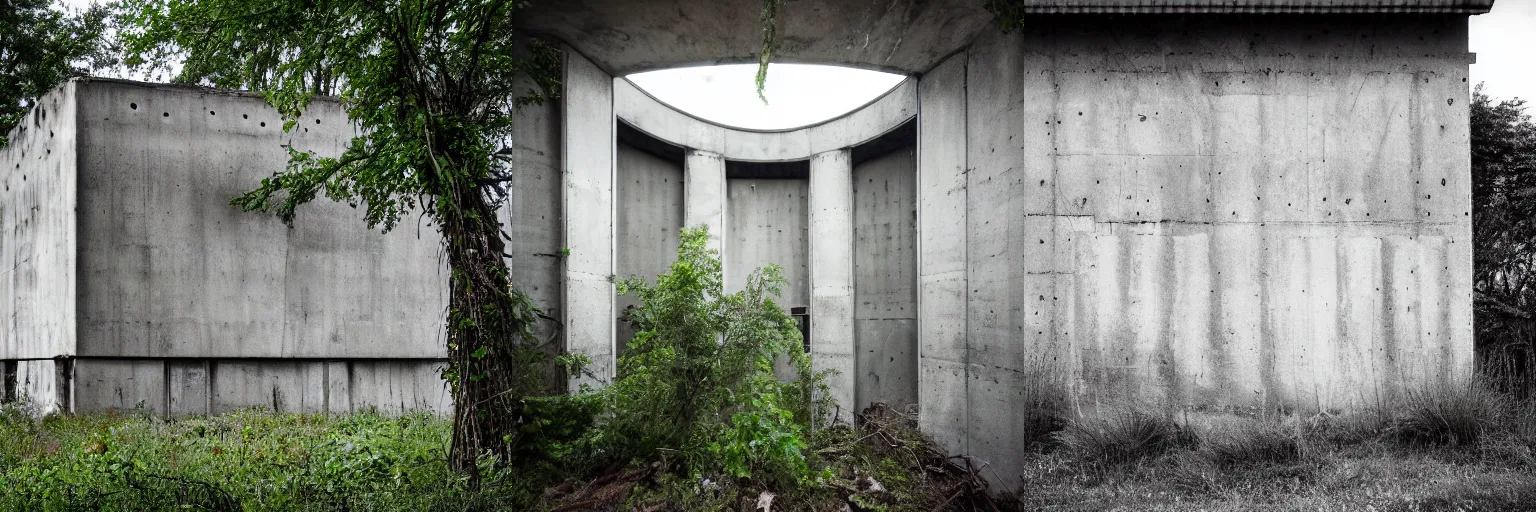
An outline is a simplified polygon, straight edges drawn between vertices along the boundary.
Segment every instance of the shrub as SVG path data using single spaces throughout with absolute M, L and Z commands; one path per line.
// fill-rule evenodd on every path
M 618 363 L 618 379 L 602 392 L 607 404 L 607 416 L 594 434 L 592 445 L 602 456 L 621 461 L 642 461 L 657 457 L 660 450 L 680 450 L 683 473 L 703 477 L 753 478 L 782 487 L 793 487 L 816 476 L 806 454 L 810 421 L 824 414 L 826 406 L 823 378 L 813 372 L 795 321 L 772 300 L 787 283 L 776 264 L 752 272 L 742 292 L 723 294 L 721 266 L 717 251 L 706 249 L 707 232 L 702 228 L 682 231 L 678 258 L 668 273 L 658 276 L 653 286 L 636 277 L 619 282 L 619 293 L 636 295 L 641 303 L 626 315 L 637 331 Z M 786 358 L 795 373 L 785 381 L 774 374 L 775 359 Z
M 1055 435 L 1061 446 L 1080 461 L 1103 468 L 1112 467 L 1161 455 L 1175 448 L 1194 446 L 1196 439 L 1192 432 L 1173 420 L 1169 415 L 1149 412 L 1135 407 L 1113 409 L 1103 414 L 1078 418 L 1067 422 L 1066 427 Z
M 1441 383 L 1418 390 L 1410 390 L 1406 392 L 1393 421 L 1391 431 L 1399 441 L 1412 445 L 1475 446 L 1490 429 L 1496 428 L 1507 405 L 1505 398 L 1485 387 L 1479 381 L 1472 380 L 1460 383 Z

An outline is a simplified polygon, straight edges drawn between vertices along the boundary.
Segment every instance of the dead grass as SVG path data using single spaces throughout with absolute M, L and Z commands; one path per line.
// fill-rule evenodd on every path
M 1125 407 L 1069 422 L 1056 436 L 1062 449 L 1036 455 L 1009 497 L 1017 510 L 1200 510 L 1223 511 L 1274 510 L 1536 510 L 1536 401 L 1515 402 L 1474 383 L 1433 387 L 1411 393 L 1379 409 L 1340 414 L 1265 417 L 1220 413 L 1157 413 Z

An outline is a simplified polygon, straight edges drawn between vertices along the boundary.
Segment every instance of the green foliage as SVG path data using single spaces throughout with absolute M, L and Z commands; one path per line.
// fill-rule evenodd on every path
M 762 43 L 759 55 L 759 67 L 755 79 L 758 97 L 767 105 L 768 102 L 764 93 L 768 69 L 777 45 L 777 14 L 783 0 L 763 0 L 763 4 L 761 16 Z
M 142 414 L 127 416 L 59 416 L 37 421 L 24 414 L 5 414 L 0 424 L 0 510 L 78 511 L 93 510 L 124 511 L 153 510 L 280 511 L 525 509 L 535 501 L 544 475 L 496 474 L 472 490 L 465 477 L 450 471 L 445 463 L 450 423 L 432 415 L 418 414 L 389 418 L 366 412 L 340 416 L 273 414 L 256 411 L 241 411 L 220 416 L 164 422 Z
M 818 476 L 806 452 L 811 421 L 826 411 L 824 377 L 814 373 L 794 320 L 772 299 L 786 283 L 777 265 L 753 271 L 741 292 L 723 294 L 721 266 L 717 251 L 706 249 L 707 234 L 702 228 L 683 231 L 678 260 L 652 286 L 635 277 L 618 282 L 619 293 L 637 296 L 641 304 L 629 314 L 637 332 L 618 363 L 618 379 L 602 393 L 609 404 L 606 419 L 594 434 L 593 446 L 606 456 L 622 460 L 649 460 L 660 456 L 662 450 L 680 450 L 684 474 L 709 477 L 751 478 L 777 488 L 790 488 L 812 481 Z M 786 360 L 793 376 L 783 380 L 775 374 L 775 360 Z
M 984 6 L 987 11 L 993 15 L 994 24 L 1005 34 L 1024 27 L 1025 19 L 1025 8 L 1031 3 L 1026 0 L 986 0 Z
M 7 0 L 7 4 L 0 8 L 0 149 L 8 145 L 8 133 L 25 118 L 39 97 L 69 77 L 86 76 L 90 71 L 104 69 L 115 65 L 116 52 L 107 33 L 109 8 L 98 3 L 83 11 L 69 12 L 50 7 L 50 0 Z
M 368 225 L 390 228 L 420 203 L 429 213 L 459 209 L 460 191 L 494 184 L 511 170 L 504 165 L 514 111 L 519 101 L 538 102 L 551 94 L 559 72 L 559 58 L 547 44 L 524 40 L 512 23 L 525 2 L 509 0 L 452 1 L 280 0 L 126 0 L 121 18 L 128 67 L 163 71 L 179 59 L 185 62 L 175 81 L 258 90 L 286 117 L 289 130 L 316 95 L 336 95 L 360 133 L 339 157 L 323 157 L 291 149 L 288 170 L 262 181 L 260 186 L 234 202 L 249 210 L 270 210 L 290 221 L 298 207 L 320 195 L 363 205 Z M 519 87 L 519 76 L 533 76 L 542 87 L 534 90 Z
M 288 165 L 231 203 L 245 210 L 273 212 L 286 222 L 294 221 L 299 207 L 321 196 L 362 207 L 365 223 L 387 231 L 412 212 L 421 211 L 441 233 L 451 276 L 446 328 L 449 365 L 442 374 L 452 388 L 456 410 L 453 465 L 473 471 L 482 452 L 491 450 L 504 463 L 513 453 L 523 453 L 524 398 L 553 391 L 549 352 L 532 330 L 541 313 L 508 279 L 504 232 L 496 215 L 514 171 L 511 134 L 517 108 L 553 97 L 563 59 L 552 45 L 524 37 L 517 27 L 518 13 L 528 5 L 522 0 L 125 0 L 120 22 L 125 48 L 125 63 L 134 69 L 166 70 L 171 62 L 185 62 L 175 81 L 260 90 L 285 119 L 284 130 L 292 131 L 315 96 L 332 95 L 342 105 L 357 134 L 337 156 L 320 155 L 290 147 Z

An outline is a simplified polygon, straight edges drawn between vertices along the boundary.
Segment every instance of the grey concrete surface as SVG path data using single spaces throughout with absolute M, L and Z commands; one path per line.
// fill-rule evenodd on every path
M 757 62 L 761 43 L 761 2 L 754 0 L 668 0 L 644 2 L 617 0 L 569 0 L 532 4 L 524 16 L 524 26 L 573 45 L 611 75 L 621 76 L 637 72 L 683 66 Z M 938 60 L 963 46 L 992 21 L 979 0 L 900 0 L 876 3 L 820 0 L 782 2 L 776 28 L 780 42 L 774 61 L 845 65 L 907 73 L 924 71 Z
M 317 101 L 289 134 L 282 133 L 280 117 L 257 96 L 207 90 L 121 82 L 77 81 L 78 128 L 79 234 L 79 356 L 101 357 L 285 358 L 290 357 L 434 358 L 444 355 L 439 333 L 445 298 L 435 230 L 418 228 L 413 217 L 386 235 L 366 228 L 360 211 L 326 199 L 303 206 L 291 228 L 272 215 L 241 212 L 228 201 L 256 186 L 263 177 L 284 168 L 284 144 L 334 155 L 353 132 L 336 102 Z
M 827 371 L 835 372 L 826 379 L 831 398 L 838 404 L 837 417 L 844 421 L 852 421 L 856 399 L 855 390 L 858 377 L 856 362 L 854 275 L 854 225 L 851 152 L 846 149 L 813 155 L 810 161 L 810 268 L 811 278 L 810 331 L 813 368 L 818 372 Z
M 743 290 L 753 270 L 772 264 L 779 264 L 788 283 L 781 291 L 781 305 L 788 307 L 809 305 L 811 296 L 810 284 L 807 199 L 808 185 L 805 180 L 787 179 L 732 179 L 727 180 L 727 216 L 726 253 L 729 257 L 725 273 L 725 292 L 730 293 Z
M 78 233 L 73 227 L 77 224 L 78 184 L 74 170 L 77 157 L 77 91 L 75 83 L 64 83 L 39 100 L 38 106 L 9 133 L 10 145 L 0 151 L 0 359 L 45 359 L 75 355 L 77 334 L 76 317 Z
M 638 277 L 654 285 L 656 276 L 668 272 L 671 264 L 676 260 L 680 233 L 684 223 L 684 172 L 682 162 L 668 161 L 637 149 L 627 144 L 619 143 L 617 147 L 616 201 L 616 258 L 617 278 Z M 638 299 L 630 294 L 616 297 L 615 308 L 619 313 L 615 319 L 617 354 L 621 354 L 634 333 L 633 327 L 620 319 L 626 307 L 638 305 Z
M 613 109 L 613 79 L 578 53 L 567 48 L 565 55 L 563 106 L 563 188 L 565 256 L 564 297 L 565 347 L 568 352 L 588 355 L 593 361 L 586 374 L 571 378 L 570 389 L 577 390 L 583 385 L 599 387 L 611 382 L 614 374 L 615 338 L 614 276 L 615 272 L 614 187 L 616 131 Z
M 723 241 L 725 232 L 726 195 L 725 161 L 720 155 L 703 151 L 689 150 L 685 155 L 684 169 L 685 185 L 684 225 L 689 228 L 706 227 L 709 236 L 708 247 L 719 252 L 723 265 L 726 260 Z
M 2 359 L 19 359 L 18 390 L 44 412 L 58 410 L 89 411 L 138 407 L 161 413 L 204 413 L 225 408 L 271 405 L 274 392 L 284 410 L 311 410 L 313 386 L 280 373 L 296 359 L 403 361 L 410 365 L 432 365 L 444 355 L 440 333 L 444 282 L 433 229 L 418 230 L 413 218 L 386 235 L 365 227 L 359 212 L 339 203 L 321 200 L 306 206 L 292 228 L 269 215 L 240 212 L 227 203 L 284 165 L 284 144 L 333 155 L 353 132 L 335 103 L 318 100 L 290 134 L 283 134 L 277 114 L 254 95 L 187 87 L 92 79 L 71 81 L 44 98 L 36 120 L 0 157 L 6 164 L 4 218 L 8 222 L 0 246 L 7 262 Z M 248 368 L 279 376 L 240 387 L 225 385 L 234 373 L 198 372 L 201 367 Z M 432 372 L 388 376 L 414 387 L 441 385 Z M 443 393 L 412 401 L 444 411 Z M 363 396 L 348 400 L 362 404 L 374 399 Z
M 941 446 L 954 453 L 968 453 L 968 401 L 956 398 L 967 396 L 968 385 L 967 302 L 967 214 L 969 209 L 966 174 L 968 167 L 966 145 L 967 128 L 966 75 L 967 55 L 961 52 L 945 61 L 923 77 L 919 92 L 922 112 L 918 119 L 918 253 L 919 426 Z
M 882 402 L 901 410 L 918 403 L 917 327 L 916 180 L 915 150 L 909 147 L 858 164 L 852 168 L 852 213 L 853 265 L 855 364 L 856 372 L 854 410 L 860 411 L 871 403 Z
M 966 322 L 924 329 L 924 376 L 941 375 L 923 393 L 924 421 L 953 443 L 953 425 L 964 424 L 963 450 L 987 456 L 999 485 L 1019 472 L 1029 423 L 1045 401 L 1065 400 L 1074 412 L 1127 401 L 1168 406 L 1261 407 L 1300 411 L 1333 410 L 1375 404 L 1414 386 L 1469 376 L 1472 368 L 1466 24 L 1463 17 L 1270 17 L 1247 24 L 1199 17 L 1098 18 L 1062 16 L 1012 35 L 984 34 L 965 56 L 964 93 L 966 126 L 965 219 Z M 955 361 L 938 359 L 959 328 L 964 331 L 963 387 L 944 381 Z M 926 169 L 922 198 L 926 208 L 948 187 L 928 180 Z M 924 214 L 924 281 L 928 287 L 932 227 Z M 924 123 L 923 150 L 945 151 L 930 123 Z M 968 402 L 962 411 L 941 404 L 963 389 Z

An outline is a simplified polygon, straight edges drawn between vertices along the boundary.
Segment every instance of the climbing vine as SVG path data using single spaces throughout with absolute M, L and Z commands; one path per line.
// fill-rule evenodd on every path
M 762 44 L 759 56 L 759 65 L 755 80 L 758 96 L 766 105 L 768 102 L 764 93 L 768 68 L 776 46 L 776 30 L 778 10 L 783 0 L 764 0 L 761 16 L 762 30 Z

